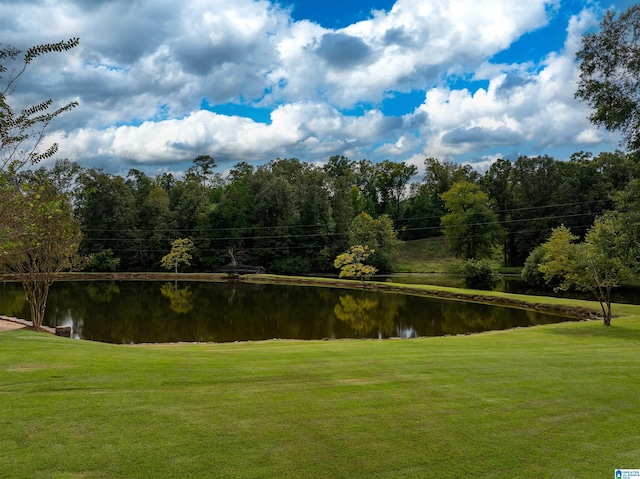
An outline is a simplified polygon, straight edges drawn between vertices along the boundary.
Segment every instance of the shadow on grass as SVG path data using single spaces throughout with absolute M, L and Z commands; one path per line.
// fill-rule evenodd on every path
M 609 338 L 638 341 L 640 342 L 640 325 L 637 321 L 633 321 L 622 319 L 617 320 L 613 317 L 611 326 L 604 326 L 601 320 L 596 320 L 586 321 L 583 327 L 572 327 L 569 323 L 563 324 L 549 330 L 549 333 L 556 334 L 577 338 L 581 337 L 588 338 Z

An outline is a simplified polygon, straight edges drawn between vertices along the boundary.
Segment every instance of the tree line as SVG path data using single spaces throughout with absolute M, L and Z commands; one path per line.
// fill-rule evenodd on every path
M 223 178 L 211 156 L 199 156 L 180 179 L 169 172 L 151 177 L 134 168 L 124 177 L 62 160 L 52 168 L 21 172 L 22 181 L 33 181 L 37 177 L 46 177 L 70 198 L 74 215 L 83 235 L 79 251 L 86 269 L 97 271 L 158 270 L 175 239 L 188 238 L 193 244 L 191 265 L 192 271 L 210 271 L 231 261 L 229 248 L 240 263 L 261 265 L 273 273 L 306 273 L 335 271 L 332 260 L 357 242 L 349 232 L 355 227 L 363 227 L 360 215 L 389 219 L 400 240 L 410 240 L 446 234 L 454 251 L 464 258 L 501 257 L 505 266 L 522 266 L 531 251 L 548 239 L 553 228 L 563 225 L 582 238 L 597 216 L 614 207 L 614 200 L 639 175 L 636 156 L 618 151 L 593 156 L 582 152 L 573 155 L 569 161 L 558 161 L 548 156 L 522 157 L 513 162 L 499 159 L 483 174 L 466 165 L 429 158 L 424 161 L 425 174 L 418 179 L 416 166 L 386 161 L 375 164 L 367 160 L 353 161 L 341 156 L 332 156 L 323 167 L 292 158 L 276 159 L 261 167 L 239 162 Z M 386 254 L 372 258 L 377 269 L 385 273 L 392 270 Z M 374 242 L 370 249 L 381 247 Z

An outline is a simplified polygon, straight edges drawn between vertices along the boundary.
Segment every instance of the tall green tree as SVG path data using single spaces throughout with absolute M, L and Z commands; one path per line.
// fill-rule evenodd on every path
M 582 47 L 576 55 L 580 65 L 580 78 L 575 96 L 586 102 L 592 110 L 590 121 L 596 125 L 603 126 L 608 130 L 621 132 L 627 149 L 635 151 L 640 150 L 640 4 L 635 4 L 618 16 L 614 11 L 608 11 L 603 18 L 598 32 L 585 34 L 582 38 Z
M 488 196 L 481 190 L 479 186 L 465 181 L 454 183 L 450 190 L 441 195 L 448 213 L 442 217 L 442 223 L 444 227 L 444 233 L 448 238 L 453 250 L 467 259 L 478 259 L 490 256 L 492 248 L 499 243 L 502 233 L 502 229 L 498 222 L 497 215 L 491 210 Z
M 496 213 L 498 220 L 505 230 L 509 232 L 510 221 L 512 217 L 515 200 L 514 196 L 512 179 L 511 174 L 513 167 L 511 161 L 503 159 L 498 159 L 491 165 L 489 169 L 480 179 L 478 183 L 481 188 L 488 196 L 492 203 Z M 503 261 L 505 265 L 510 265 L 511 252 L 514 250 L 514 235 L 505 234 L 503 237 Z
M 460 181 L 477 182 L 480 176 L 471 166 L 458 164 L 446 161 L 442 162 L 434 158 L 428 158 L 424 160 L 425 174 L 421 183 L 415 183 L 411 185 L 409 197 L 406 202 L 405 219 L 400 220 L 397 225 L 404 239 L 418 239 L 442 234 L 441 218 L 447 213 L 444 202 L 441 195 L 450 189 L 455 182 Z
M 375 170 L 376 180 L 375 184 L 378 191 L 379 201 L 379 213 L 392 215 L 397 218 L 401 217 L 401 204 L 407 193 L 407 187 L 412 177 L 417 174 L 417 167 L 414 165 L 393 162 L 389 160 L 385 160 L 375 165 Z
M 149 255 L 145 239 L 139 231 L 136 222 L 136 202 L 131 188 L 121 176 L 108 174 L 100 169 L 93 168 L 83 171 L 79 176 L 75 207 L 75 213 L 79 220 L 82 228 L 83 238 L 80 249 L 82 254 L 87 255 L 107 250 L 111 250 L 117 258 L 121 259 L 120 265 L 123 270 L 139 269 L 145 265 Z
M 511 172 L 511 179 L 513 195 L 513 210 L 506 225 L 509 238 L 509 245 L 514 247 L 508 251 L 509 265 L 522 265 L 532 250 L 547 239 L 552 228 L 558 226 L 562 223 L 562 219 L 557 217 L 568 214 L 566 206 L 556 207 L 553 198 L 562 181 L 562 177 L 555 158 L 544 156 L 530 157 L 524 156 L 517 159 L 513 164 Z

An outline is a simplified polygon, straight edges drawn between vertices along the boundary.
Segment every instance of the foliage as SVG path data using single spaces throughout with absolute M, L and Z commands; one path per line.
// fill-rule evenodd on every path
M 349 246 L 362 245 L 368 247 L 371 252 L 372 256 L 369 263 L 375 266 L 377 270 L 387 273 L 393 272 L 392 265 L 388 255 L 393 253 L 402 242 L 398 238 L 398 234 L 393 226 L 393 222 L 389 216 L 385 214 L 373 219 L 367 212 L 361 212 L 352 222 L 348 230 Z
M 615 213 L 608 213 L 597 219 L 586 235 L 584 243 L 576 243 L 578 237 L 572 234 L 564 225 L 554 229 L 550 238 L 543 246 L 545 250 L 543 261 L 538 267 L 548 282 L 559 277 L 561 282 L 555 289 L 567 290 L 573 287 L 579 290 L 592 293 L 600 303 L 603 315 L 603 323 L 610 326 L 612 314 L 611 309 L 612 289 L 618 286 L 631 275 L 631 266 L 633 259 L 629 257 L 630 250 L 627 236 L 623 234 L 624 226 L 621 216 Z
M 357 278 L 361 280 L 364 288 L 366 278 L 367 280 L 378 271 L 374 266 L 365 264 L 366 259 L 376 251 L 371 249 L 366 245 L 353 245 L 349 251 L 341 254 L 334 260 L 334 267 L 341 270 L 338 277 L 348 277 Z
M 178 267 L 182 265 L 190 265 L 193 258 L 192 253 L 194 249 L 194 244 L 188 237 L 175 240 L 172 244 L 171 251 L 161 259 L 161 266 L 166 269 L 174 269 L 176 274 L 178 271 Z
M 467 288 L 474 289 L 493 290 L 502 281 L 501 277 L 495 269 L 491 260 L 485 258 L 479 260 L 469 259 L 462 263 L 462 271 L 465 281 L 465 285 Z
M 535 248 L 526 259 L 525 264 L 522 270 L 521 275 L 522 279 L 531 286 L 540 287 L 547 285 L 544 275 L 539 269 L 539 265 L 543 260 L 546 253 L 544 246 L 541 245 Z
M 448 213 L 442 217 L 442 223 L 444 227 L 444 234 L 448 237 L 453 250 L 468 259 L 484 258 L 490 256 L 492 249 L 498 242 L 502 233 L 502 229 L 498 223 L 497 217 L 490 207 L 488 196 L 482 191 L 478 185 L 463 181 L 454 183 L 451 189 L 441 195 Z
M 388 160 L 385 160 L 380 163 L 376 164 L 375 171 L 376 180 L 375 185 L 379 193 L 380 202 L 379 205 L 379 211 L 384 214 L 395 213 L 396 217 L 399 217 L 401 213 L 401 203 L 406 194 L 406 187 L 411 178 L 418 173 L 417 167 L 414 165 L 393 162 Z
M 377 249 L 386 252 L 391 252 L 402 242 L 398 239 L 398 235 L 393 226 L 393 222 L 388 215 L 382 215 L 374 220 L 368 213 L 363 212 L 354 219 L 348 230 L 349 245 L 365 245 L 372 249 Z
M 49 289 L 57 273 L 71 267 L 73 257 L 77 251 L 81 236 L 79 228 L 72 218 L 70 202 L 66 196 L 60 194 L 53 185 L 45 180 L 33 183 L 24 183 L 11 187 L 4 187 L 5 193 L 10 191 L 10 199 L 13 205 L 11 212 L 0 231 L 0 270 L 16 275 L 23 286 L 30 306 L 31 318 L 34 327 L 39 328 L 43 322 Z
M 88 260 L 84 269 L 93 272 L 113 272 L 117 270 L 120 263 L 120 258 L 114 256 L 112 249 L 107 249 L 98 252 L 90 254 Z
M 607 11 L 601 23 L 599 32 L 585 34 L 582 39 L 582 48 L 575 54 L 580 62 L 580 77 L 576 97 L 586 102 L 593 111 L 590 117 L 591 122 L 612 131 L 621 131 L 627 148 L 636 151 L 640 149 L 640 5 L 635 4 L 617 17 L 615 11 Z
M 55 143 L 43 151 L 40 149 L 47 127 L 58 116 L 76 107 L 78 103 L 74 101 L 52 110 L 53 100 L 49 99 L 17 111 L 10 106 L 9 97 L 14 91 L 20 78 L 32 61 L 39 57 L 50 53 L 67 51 L 77 46 L 80 41 L 76 38 L 52 44 L 43 44 L 34 46 L 28 49 L 19 62 L 18 58 L 22 52 L 10 46 L 0 47 L 0 79 L 4 81 L 0 88 L 0 172 L 16 172 L 25 166 L 33 165 L 42 160 L 50 158 L 55 155 L 59 146 Z M 12 68 L 17 61 L 18 65 Z
M 427 170 L 424 180 L 409 186 L 391 181 L 410 169 L 406 165 L 396 168 L 388 162 L 381 167 L 366 160 L 355 162 L 341 156 L 331 157 L 323 168 L 293 158 L 277 159 L 256 168 L 245 162 L 235 165 L 224 179 L 212 171 L 216 163 L 206 155 L 196 158 L 186 177 L 179 179 L 167 172 L 153 177 L 132 168 L 125 177 L 67 163 L 41 172 L 65 191 L 73 192 L 74 211 L 83 230 L 82 257 L 108 250 L 121 260 L 118 270 L 155 270 L 176 238 L 190 238 L 196 247 L 191 262 L 193 271 L 208 271 L 228 262 L 227 250 L 231 246 L 245 264 L 256 264 L 281 273 L 332 272 L 333 259 L 351 245 L 364 244 L 377 251 L 367 263 L 389 273 L 400 237 L 416 239 L 441 236 L 445 202 L 439 195 L 461 180 L 480 189 L 480 208 L 468 208 L 458 217 L 463 233 L 454 237 L 459 241 L 457 254 L 466 257 L 466 248 L 480 257 L 494 257 L 498 248 L 504 252 L 504 265 L 522 266 L 530 252 L 547 239 L 552 228 L 563 223 L 582 238 L 598 213 L 614 207 L 613 198 L 629 197 L 617 206 L 629 216 L 638 209 L 633 202 L 634 179 L 640 171 L 635 156 L 617 151 L 592 157 L 589 153 L 576 152 L 569 161 L 557 161 L 548 156 L 522 157 L 515 161 L 497 160 L 483 176 L 469 167 L 430 159 L 425 162 Z M 432 267 L 419 258 L 398 263 L 397 271 L 441 270 L 458 261 L 445 251 L 445 264 L 437 258 Z M 484 229 L 502 224 L 505 234 Z M 20 178 L 30 179 L 36 172 L 22 171 Z M 11 204 L 0 200 L 0 216 Z M 471 217 L 480 210 L 480 219 Z M 385 209 L 395 216 L 381 214 Z
M 268 271 L 275 274 L 309 274 L 313 272 L 311 262 L 306 258 L 298 256 L 292 256 L 285 258 L 279 259 L 273 262 Z
M 186 314 L 193 309 L 193 305 L 192 298 L 193 294 L 189 286 L 186 286 L 180 289 L 177 284 L 165 283 L 161 287 L 161 294 L 170 300 L 170 306 L 171 310 L 179 314 Z
M 19 277 L 29 301 L 33 326 L 38 328 L 42 325 L 49 289 L 57 272 L 70 267 L 72 256 L 76 253 L 80 239 L 79 229 L 72 220 L 70 202 L 43 172 L 31 172 L 18 176 L 20 170 L 54 156 L 58 149 L 56 142 L 44 150 L 41 149 L 47 127 L 55 118 L 77 106 L 77 102 L 71 102 L 52 111 L 53 100 L 49 99 L 18 111 L 12 106 L 9 98 L 15 91 L 18 80 L 36 58 L 50 53 L 67 51 L 78 45 L 78 39 L 74 38 L 67 41 L 33 46 L 18 61 L 21 51 L 12 47 L 0 47 L 0 79 L 3 83 L 0 87 L 0 268 L 15 274 Z

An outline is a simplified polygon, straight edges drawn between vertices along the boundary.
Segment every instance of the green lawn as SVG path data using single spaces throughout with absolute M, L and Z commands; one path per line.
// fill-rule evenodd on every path
M 640 307 L 626 306 L 617 310 L 629 316 L 615 319 L 609 329 L 597 321 L 568 323 L 477 335 L 409 340 L 272 341 L 255 343 L 148 345 L 126 346 L 70 340 L 24 330 L 0 333 L 0 478 L 200 478 L 211 477 L 266 478 L 478 478 L 580 478 L 613 477 L 614 468 L 640 468 Z

